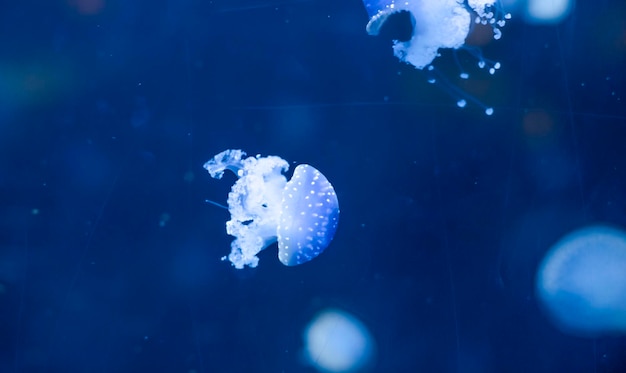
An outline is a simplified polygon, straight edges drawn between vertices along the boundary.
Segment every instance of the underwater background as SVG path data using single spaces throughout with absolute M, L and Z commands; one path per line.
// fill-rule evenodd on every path
M 471 52 L 443 50 L 434 63 L 444 80 L 430 85 L 428 74 L 396 60 L 388 40 L 367 35 L 368 15 L 361 0 L 228 0 L 202 1 L 26 0 L 0 4 L 0 372 L 317 372 L 320 367 L 305 357 L 305 328 L 322 311 L 332 309 L 350 314 L 367 328 L 373 348 L 361 372 L 626 372 L 626 331 L 592 337 L 568 334 L 554 324 L 537 299 L 535 277 L 542 258 L 559 239 L 576 229 L 598 223 L 626 229 L 626 3 L 620 0 L 577 1 L 566 18 L 551 24 L 530 23 L 513 8 L 500 40 L 472 34 L 468 41 L 502 66 L 493 76 L 477 67 Z M 275 245 L 261 252 L 258 268 L 235 269 L 221 258 L 229 253 L 232 238 L 224 231 L 229 212 L 204 200 L 225 204 L 234 176 L 215 181 L 201 166 L 225 149 L 243 149 L 250 155 L 278 155 L 294 165 L 306 162 L 324 173 L 336 191 L 342 213 L 333 242 L 317 259 L 291 268 L 277 261 Z M 460 65 L 471 74 L 468 80 L 457 78 Z M 467 97 L 467 108 L 457 108 L 458 96 Z M 494 108 L 493 116 L 486 115 L 480 103 Z

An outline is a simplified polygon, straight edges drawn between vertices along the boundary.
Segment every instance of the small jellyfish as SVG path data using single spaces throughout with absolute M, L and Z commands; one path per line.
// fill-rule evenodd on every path
M 246 153 L 241 150 L 226 150 L 205 163 L 204 167 L 213 178 L 221 179 L 225 170 L 231 170 L 238 178 L 229 193 L 227 203 L 231 218 L 226 224 L 226 232 L 236 238 L 231 245 L 231 252 L 227 258 L 239 270 L 245 266 L 254 267 L 258 265 L 258 253 L 273 243 L 278 242 L 278 258 L 284 265 L 293 266 L 307 262 L 321 254 L 333 239 L 337 227 L 339 216 L 338 200 L 333 187 L 322 173 L 310 165 L 303 164 L 296 167 L 291 180 L 287 181 L 283 174 L 289 167 L 287 161 L 275 156 L 260 157 L 246 157 Z
M 578 230 L 565 236 L 547 253 L 538 270 L 536 281 L 537 296 L 555 325 L 564 332 L 569 334 L 594 337 L 606 334 L 626 334 L 626 233 L 617 229 L 605 226 L 593 226 Z
M 335 372 L 360 372 L 365 370 L 367 366 L 371 364 L 375 356 L 376 347 L 374 338 L 366 326 L 354 316 L 344 311 L 336 309 L 324 309 L 308 325 L 304 332 L 304 361 L 319 371 L 328 373 Z

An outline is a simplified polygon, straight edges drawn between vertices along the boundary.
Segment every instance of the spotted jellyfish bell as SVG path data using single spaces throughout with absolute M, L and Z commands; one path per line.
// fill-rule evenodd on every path
M 297 166 L 290 181 L 282 174 L 289 169 L 288 162 L 276 156 L 261 157 L 260 155 L 245 158 L 246 153 L 241 150 L 226 150 L 205 163 L 204 167 L 213 178 L 221 179 L 225 170 L 231 170 L 238 178 L 229 193 L 227 203 L 231 218 L 226 224 L 227 233 L 235 237 L 231 245 L 231 252 L 227 258 L 238 270 L 246 266 L 257 267 L 259 259 L 256 254 L 275 242 L 278 242 L 278 258 L 284 265 L 293 266 L 310 261 L 324 251 L 333 238 L 338 224 L 339 214 L 338 200 L 333 187 L 322 173 L 310 165 L 302 164 Z

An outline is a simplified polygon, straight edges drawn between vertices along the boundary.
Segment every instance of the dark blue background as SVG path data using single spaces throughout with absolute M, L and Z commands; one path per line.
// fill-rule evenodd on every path
M 600 222 L 626 227 L 626 108 L 624 102 L 626 54 L 626 5 L 621 1 L 580 1 L 566 21 L 554 26 L 527 25 L 516 17 L 503 30 L 503 39 L 482 46 L 485 55 L 503 63 L 495 77 L 474 69 L 475 59 L 461 51 L 458 57 L 472 75 L 467 82 L 457 80 L 453 55 L 447 50 L 434 64 L 455 85 L 496 109 L 490 117 L 476 104 L 458 110 L 443 86 L 428 85 L 425 74 L 395 60 L 389 42 L 366 35 L 367 15 L 360 0 L 262 1 L 109 1 L 92 15 L 76 1 L 30 1 L 0 5 L 0 372 L 309 372 L 301 363 L 302 330 L 316 312 L 336 306 L 357 316 L 370 328 L 378 348 L 372 372 L 625 372 L 626 348 L 625 337 L 586 339 L 563 335 L 544 316 L 534 296 L 534 273 L 546 249 L 574 228 Z M 309 163 L 323 172 L 334 185 L 342 210 L 336 238 L 323 255 L 303 267 L 282 267 L 273 247 L 262 253 L 259 268 L 238 271 L 218 259 L 229 252 L 230 237 L 225 234 L 226 211 L 204 203 L 206 198 L 223 203 L 234 177 L 213 181 L 201 165 L 220 151 L 238 147 L 252 154 L 277 155 L 296 163 Z

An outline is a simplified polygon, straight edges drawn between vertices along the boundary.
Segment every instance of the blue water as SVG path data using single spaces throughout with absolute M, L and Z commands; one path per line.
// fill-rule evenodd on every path
M 546 26 L 527 24 L 514 14 L 499 40 L 479 45 L 484 55 L 499 61 L 503 67 L 493 76 L 474 67 L 476 60 L 469 53 L 444 51 L 434 64 L 449 83 L 428 84 L 428 74 L 397 61 L 388 41 L 366 35 L 367 13 L 360 0 L 114 1 L 23 1 L 0 5 L 0 372 L 22 373 L 127 372 L 316 372 L 301 357 L 303 329 L 318 311 L 332 307 L 351 313 L 367 326 L 377 345 L 368 372 L 626 372 L 626 340 L 623 334 L 586 338 L 562 333 L 543 312 L 535 294 L 535 273 L 543 256 L 555 242 L 572 230 L 597 223 L 626 228 L 626 5 L 620 0 L 581 1 L 562 23 Z M 258 268 L 237 270 L 219 258 L 229 254 L 232 238 L 225 233 L 229 212 L 204 201 L 208 199 L 224 205 L 235 176 L 223 176 L 228 182 L 213 180 L 201 165 L 224 149 L 244 149 L 251 155 L 277 155 L 295 164 L 312 164 L 332 182 L 341 206 L 341 219 L 333 242 L 317 259 L 293 268 L 280 264 L 275 245 L 261 252 Z M 473 100 L 462 110 L 455 104 L 459 93 L 495 108 L 491 117 Z M 470 74 L 469 80 L 459 80 L 457 60 Z

